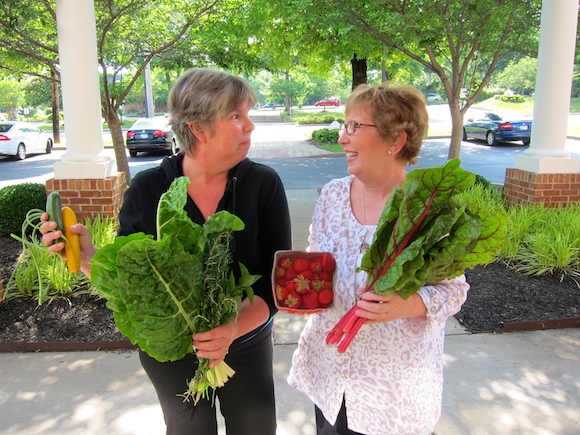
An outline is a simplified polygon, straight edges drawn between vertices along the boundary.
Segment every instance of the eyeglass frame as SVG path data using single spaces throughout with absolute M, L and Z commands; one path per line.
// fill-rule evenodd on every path
M 370 124 L 366 124 L 357 122 L 357 121 L 352 120 L 342 124 L 341 125 L 339 130 L 341 134 L 344 130 L 350 136 L 356 132 L 356 130 L 362 126 L 377 127 L 376 125 Z

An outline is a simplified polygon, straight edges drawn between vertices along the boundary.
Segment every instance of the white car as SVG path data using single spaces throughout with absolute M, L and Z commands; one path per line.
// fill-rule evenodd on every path
M 19 160 L 23 160 L 30 154 L 50 153 L 52 151 L 53 141 L 49 134 L 33 125 L 26 122 L 10 121 L 2 121 L 0 124 L 0 155 L 14 157 Z
M 435 93 L 429 93 L 427 97 L 427 101 L 441 101 L 441 99 L 442 99 L 440 95 Z

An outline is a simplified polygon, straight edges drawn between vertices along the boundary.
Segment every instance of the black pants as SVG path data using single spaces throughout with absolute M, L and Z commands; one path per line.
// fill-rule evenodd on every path
M 344 399 L 336 421 L 334 425 L 331 425 L 325 418 L 323 414 L 319 408 L 315 405 L 315 415 L 316 419 L 317 435 L 364 435 L 362 434 L 348 429 L 347 424 L 346 408 Z
M 236 373 L 224 386 L 216 389 L 216 401 L 225 420 L 227 435 L 274 435 L 276 431 L 276 417 L 273 375 L 273 345 L 271 323 L 245 343 L 233 343 L 225 360 Z M 217 434 L 216 402 L 213 407 L 210 401 L 202 399 L 195 406 L 192 400 L 185 403 L 180 395 L 187 390 L 187 383 L 193 376 L 198 364 L 196 356 L 192 353 L 178 361 L 161 363 L 140 350 L 141 364 L 155 387 L 163 412 L 168 435 L 188 435 L 193 434 L 206 435 Z

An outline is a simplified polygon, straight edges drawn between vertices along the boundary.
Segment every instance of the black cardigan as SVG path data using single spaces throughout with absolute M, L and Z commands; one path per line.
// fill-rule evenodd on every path
M 251 274 L 258 274 L 262 276 L 253 286 L 254 293 L 265 300 L 269 307 L 271 316 L 275 314 L 276 310 L 272 294 L 271 280 L 274 252 L 291 248 L 291 227 L 288 206 L 284 187 L 277 173 L 270 167 L 245 159 L 229 171 L 228 180 L 224 194 L 219 203 L 217 211 L 226 210 L 238 216 L 245 224 L 244 230 L 235 233 L 232 248 L 234 262 L 240 262 L 246 266 Z M 156 215 L 158 202 L 162 194 L 167 191 L 172 181 L 183 175 L 182 167 L 183 155 L 164 158 L 160 166 L 140 172 L 134 177 L 124 197 L 124 201 L 119 216 L 119 235 L 128 235 L 139 231 L 156 236 Z M 188 197 L 185 209 L 192 221 L 201 225 L 206 220 L 192 199 Z

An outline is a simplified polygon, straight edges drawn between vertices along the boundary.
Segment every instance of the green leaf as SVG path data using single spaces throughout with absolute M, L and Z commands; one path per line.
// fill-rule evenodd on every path
M 475 175 L 462 169 L 458 159 L 453 159 L 438 167 L 411 171 L 402 188 L 395 188 L 382 213 L 373 242 L 362 260 L 360 269 L 368 273 L 367 287 L 378 293 L 389 294 L 396 292 L 405 299 L 429 282 L 433 283 L 462 275 L 465 269 L 492 261 L 505 237 L 506 218 L 500 212 L 486 213 L 479 209 L 460 202 L 456 195 L 472 186 L 475 181 Z
M 181 239 L 186 251 L 198 254 L 201 250 L 205 241 L 203 238 L 203 232 L 200 226 L 191 221 L 184 208 L 188 197 L 187 194 L 188 185 L 191 183 L 187 177 L 184 176 L 174 179 L 169 189 L 161 196 L 158 206 L 157 213 L 157 239 L 159 240 L 168 235 Z

